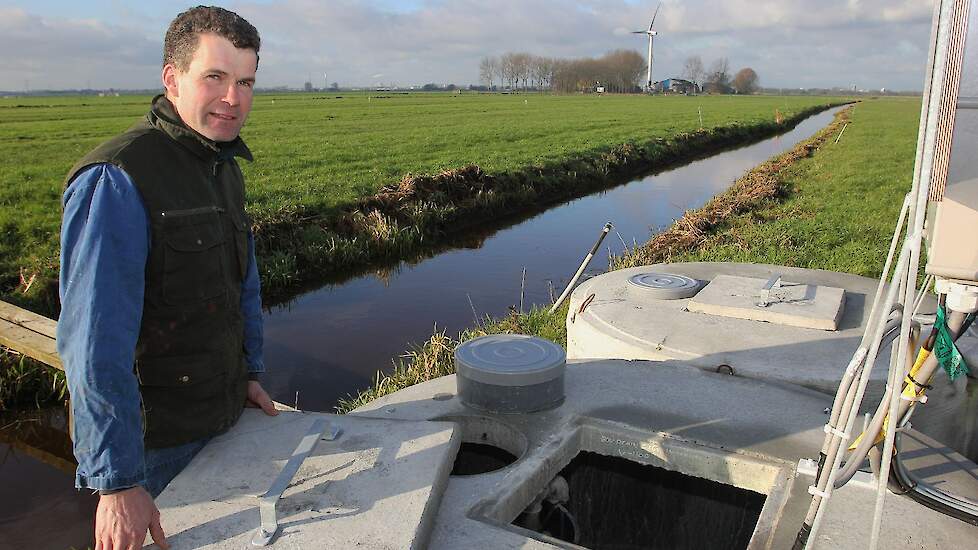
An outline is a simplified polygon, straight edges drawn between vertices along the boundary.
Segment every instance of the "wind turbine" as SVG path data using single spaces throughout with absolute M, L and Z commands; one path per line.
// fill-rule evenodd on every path
M 652 18 L 649 26 L 647 30 L 633 31 L 632 34 L 646 34 L 649 40 L 648 47 L 648 60 L 647 79 L 646 92 L 652 92 L 652 75 L 653 53 L 653 44 L 654 36 L 658 34 L 653 28 L 654 22 L 658 12 L 661 7 L 661 2 L 657 7 Z

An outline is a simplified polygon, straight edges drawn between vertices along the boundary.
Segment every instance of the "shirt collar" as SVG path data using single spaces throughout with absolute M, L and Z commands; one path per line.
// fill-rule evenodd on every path
M 253 157 L 250 151 L 240 136 L 229 142 L 216 142 L 207 138 L 189 127 L 182 121 L 173 105 L 164 95 L 160 94 L 154 97 L 148 119 L 151 124 L 204 160 L 209 161 L 220 159 L 224 160 L 239 156 L 248 161 L 253 161 Z

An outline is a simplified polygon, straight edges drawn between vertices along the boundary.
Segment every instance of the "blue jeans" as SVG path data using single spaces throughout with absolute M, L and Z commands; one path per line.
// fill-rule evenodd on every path
M 155 499 L 164 490 L 171 480 L 177 476 L 189 463 L 192 459 L 206 444 L 210 439 L 209 437 L 185 444 L 171 447 L 152 449 L 146 449 L 144 454 L 145 474 L 145 481 L 144 488 Z

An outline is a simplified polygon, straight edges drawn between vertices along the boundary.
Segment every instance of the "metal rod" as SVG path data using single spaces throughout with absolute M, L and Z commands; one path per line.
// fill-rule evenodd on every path
M 846 122 L 843 127 L 836 139 L 834 143 L 837 145 L 848 125 L 848 122 Z
M 604 239 L 613 227 L 612 223 L 609 221 L 604 226 L 597 240 L 583 260 L 579 268 L 557 300 L 550 309 L 548 313 L 553 314 L 567 297 L 600 246 Z
M 317 418 L 313 423 L 294 451 L 292 455 L 272 484 L 268 491 L 259 497 L 260 525 L 251 541 L 254 546 L 266 546 L 274 540 L 279 528 L 277 519 L 276 506 L 282 495 L 291 483 L 293 478 L 304 461 L 309 455 L 320 438 L 329 430 L 325 439 L 334 440 L 340 433 L 339 429 L 331 424 L 326 418 Z

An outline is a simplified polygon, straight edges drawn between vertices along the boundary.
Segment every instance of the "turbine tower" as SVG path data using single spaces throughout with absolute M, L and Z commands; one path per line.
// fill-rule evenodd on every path
M 632 34 L 646 34 L 648 37 L 648 64 L 647 75 L 646 92 L 652 92 L 652 75 L 653 53 L 653 44 L 654 36 L 658 33 L 653 28 L 654 22 L 658 12 L 661 7 L 661 2 L 656 9 L 647 30 L 633 31 Z

